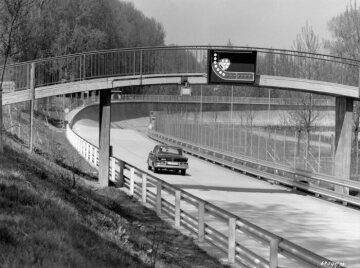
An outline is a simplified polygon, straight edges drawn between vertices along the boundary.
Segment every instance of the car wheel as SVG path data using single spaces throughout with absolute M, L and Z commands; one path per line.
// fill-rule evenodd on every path
M 181 175 L 185 176 L 184 175 L 186 174 L 186 170 L 184 169 L 182 170 L 181 171 Z

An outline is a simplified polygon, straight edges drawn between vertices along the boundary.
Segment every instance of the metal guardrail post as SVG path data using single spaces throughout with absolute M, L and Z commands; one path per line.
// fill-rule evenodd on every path
M 176 227 L 180 227 L 181 223 L 181 191 L 177 190 L 175 192 L 175 225 Z
M 137 74 L 136 73 L 136 52 L 134 49 L 133 54 L 133 75 Z
M 148 174 L 144 173 L 142 175 L 142 203 L 145 204 L 147 200 L 147 175 Z
M 278 238 L 271 238 L 270 243 L 270 268 L 277 268 L 278 266 L 278 254 L 279 242 L 280 242 Z
M 135 168 L 131 167 L 130 170 L 130 180 L 129 191 L 131 196 L 135 195 L 134 194 L 134 188 L 135 172 Z
M 125 163 L 123 161 L 119 160 L 119 185 L 122 186 L 123 186 L 124 182 L 124 175 Z
M 162 188 L 162 181 L 158 180 L 157 182 L 156 189 L 157 193 L 156 191 L 156 211 L 158 215 L 160 215 L 162 211 L 162 198 L 161 194 Z
M 85 144 L 84 153 L 85 159 L 88 160 L 88 158 L 89 144 L 87 143 Z
M 236 218 L 234 218 L 230 217 L 228 221 L 228 226 L 229 230 L 228 235 L 228 262 L 231 263 L 235 263 L 236 251 Z
M 143 62 L 143 52 L 144 51 L 140 50 L 140 74 L 139 72 L 140 78 L 140 85 L 142 85 L 142 76 L 143 72 L 142 68 Z
M 111 160 L 111 179 L 114 183 L 116 179 L 116 166 L 117 168 L 116 162 L 116 158 L 112 157 Z
M 92 147 L 91 148 L 90 163 L 94 164 L 95 160 L 95 149 L 96 148 Z
M 204 220 L 205 212 L 205 202 L 201 201 L 199 201 L 198 204 L 198 241 L 200 242 L 204 242 L 205 232 L 205 218 Z

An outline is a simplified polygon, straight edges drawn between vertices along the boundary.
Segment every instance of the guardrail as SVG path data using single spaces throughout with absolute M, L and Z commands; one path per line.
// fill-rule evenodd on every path
M 220 96 L 204 96 L 194 95 L 190 96 L 168 95 L 155 95 L 125 94 L 121 94 L 117 100 L 118 101 L 131 102 L 135 102 L 139 101 L 144 102 L 170 102 L 193 103 L 219 103 L 248 104 L 279 105 L 283 105 L 285 106 L 290 105 L 294 105 L 299 106 L 304 105 L 300 99 L 292 98 L 275 98 L 253 97 L 242 97 Z M 317 106 L 335 106 L 335 99 L 312 99 L 312 105 Z
M 305 267 L 345 267 L 340 264 L 331 261 L 261 228 L 244 219 L 226 211 L 177 187 L 170 184 L 124 161 L 110 156 L 110 166 L 109 179 L 114 182 L 123 179 L 129 195 L 138 197 L 142 203 L 152 206 L 158 214 L 163 214 L 169 217 L 174 223 L 176 227 L 184 227 L 197 237 L 200 242 L 207 242 L 227 254 L 228 263 L 238 262 L 247 266 L 276 268 L 277 267 Z M 69 125 L 67 125 L 66 134 L 69 141 L 76 150 L 94 167 L 98 167 L 98 158 L 99 152 L 97 147 L 83 139 L 72 131 Z M 257 243 L 256 249 L 246 243 L 247 239 L 252 244 Z
M 358 197 L 335 192 L 329 189 L 323 188 L 319 186 L 320 181 L 335 186 L 339 186 L 348 188 L 360 192 L 360 182 L 345 180 L 340 180 L 332 176 L 316 174 L 306 171 L 300 170 L 287 166 L 252 158 L 251 157 L 236 155 L 229 153 L 216 150 L 212 148 L 197 145 L 181 139 L 168 136 L 158 132 L 152 131 L 148 133 L 151 138 L 161 143 L 171 144 L 181 146 L 185 152 L 211 161 L 218 164 L 250 174 L 268 180 L 277 182 L 291 187 L 305 190 L 313 193 L 318 197 L 322 196 L 335 199 L 344 203 L 345 204 L 349 203 L 360 207 L 360 198 Z M 305 181 L 309 183 L 302 183 Z

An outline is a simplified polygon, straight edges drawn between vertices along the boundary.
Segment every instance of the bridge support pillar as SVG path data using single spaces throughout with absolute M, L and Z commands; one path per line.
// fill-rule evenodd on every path
M 350 179 L 351 151 L 352 128 L 353 120 L 353 99 L 345 97 L 336 97 L 335 124 L 335 174 L 334 174 L 337 179 L 348 180 Z M 349 189 L 345 187 L 339 186 L 335 186 L 335 191 L 339 193 L 349 194 Z
M 85 95 L 84 91 L 81 91 L 80 95 L 81 105 L 84 106 L 85 104 Z
M 99 183 L 101 187 L 107 187 L 109 184 L 109 168 L 110 146 L 110 128 L 111 106 L 111 89 L 100 90 L 99 123 Z

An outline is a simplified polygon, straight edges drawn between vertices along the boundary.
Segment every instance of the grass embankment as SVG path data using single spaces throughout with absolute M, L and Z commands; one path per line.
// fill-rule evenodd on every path
M 26 153 L 23 148 L 9 139 L 4 155 L 0 156 L 0 267 L 168 267 L 223 267 L 220 263 L 196 246 L 191 238 L 185 236 L 160 219 L 155 213 L 116 188 L 99 189 L 95 186 L 93 172 L 86 162 L 76 157 L 76 152 L 67 142 L 63 130 L 45 126 L 38 121 L 39 133 L 43 133 L 36 153 Z

